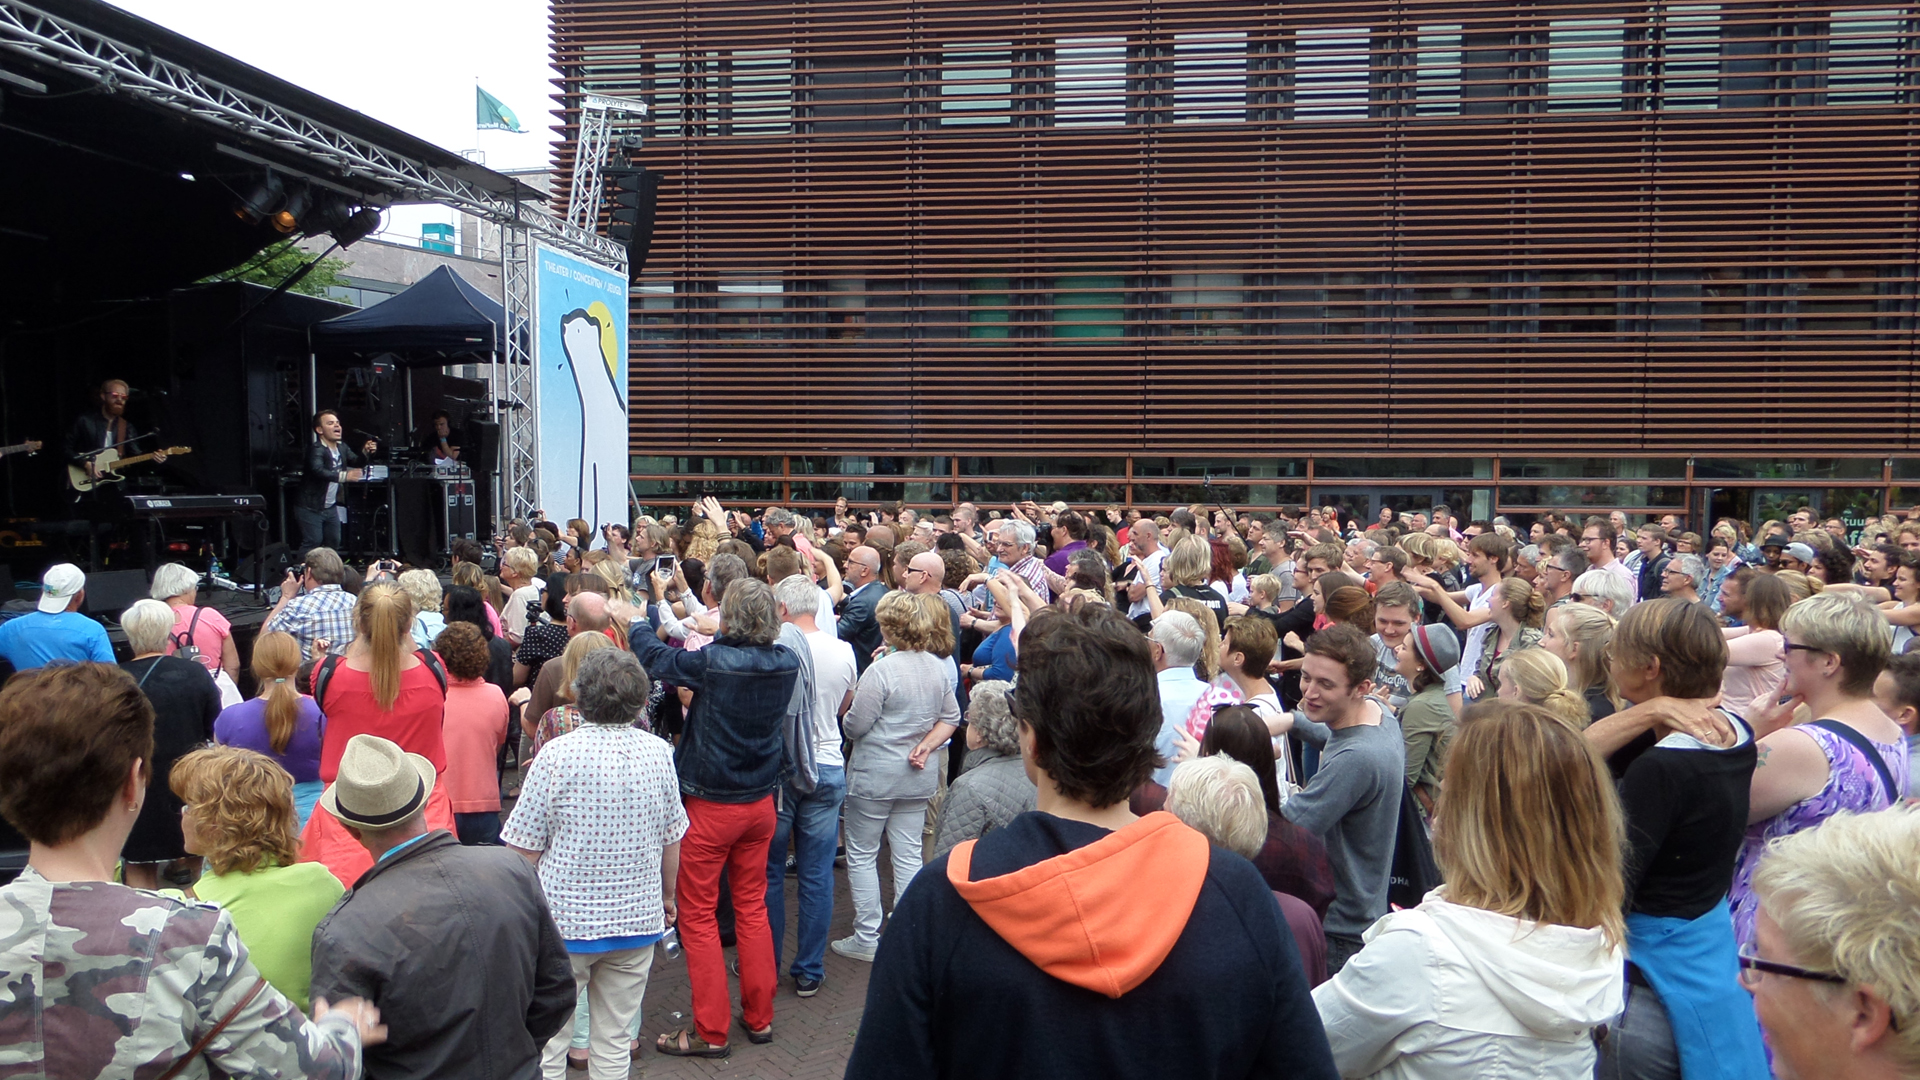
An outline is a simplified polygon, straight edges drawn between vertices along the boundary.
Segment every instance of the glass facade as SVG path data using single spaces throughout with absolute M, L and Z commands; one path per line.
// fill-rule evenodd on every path
M 1443 503 L 1474 519 L 1509 513 L 1521 521 L 1545 511 L 1584 514 L 1622 510 L 1637 517 L 1675 513 L 1693 521 L 1734 515 L 1755 522 L 1786 516 L 1804 504 L 1819 514 L 1854 521 L 1920 503 L 1920 459 L 1832 458 L 1787 461 L 1663 458 L 1486 458 L 1228 457 L 852 456 L 812 455 L 783 457 L 634 457 L 635 491 L 642 504 L 663 512 L 703 494 L 765 504 L 824 507 L 843 497 L 856 506 L 898 501 L 935 510 L 970 502 L 986 509 L 1028 499 L 1094 508 L 1115 504 L 1155 509 L 1194 504 L 1273 509 L 1334 504 L 1351 516 L 1372 518 L 1385 506 L 1407 513 Z

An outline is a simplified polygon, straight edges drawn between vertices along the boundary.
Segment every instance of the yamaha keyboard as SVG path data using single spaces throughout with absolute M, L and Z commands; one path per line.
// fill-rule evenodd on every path
M 130 511 L 137 516 L 150 517 L 215 517 L 227 514 L 266 511 L 267 499 L 260 494 L 130 494 L 126 496 Z

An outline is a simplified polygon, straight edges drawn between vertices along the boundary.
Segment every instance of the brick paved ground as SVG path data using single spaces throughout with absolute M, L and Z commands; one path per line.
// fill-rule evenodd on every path
M 684 960 L 656 958 L 645 1000 L 642 1034 L 644 1050 L 631 1075 L 636 1078 L 733 1077 L 779 1080 L 836 1080 L 843 1075 L 864 1005 L 870 965 L 838 956 L 829 949 L 825 958 L 827 976 L 820 992 L 808 1000 L 797 997 L 783 967 L 775 1000 L 775 1040 L 761 1047 L 748 1042 L 735 1025 L 732 1056 L 722 1061 L 668 1057 L 652 1051 L 653 1037 L 691 1023 L 691 1002 Z M 851 934 L 852 910 L 844 869 L 835 869 L 836 899 L 831 940 Z M 787 877 L 787 935 L 782 958 L 791 958 L 795 944 L 797 902 L 795 877 Z M 892 894 L 885 850 L 881 857 L 883 889 L 889 898 Z M 738 982 L 730 976 L 733 1013 L 738 1015 Z

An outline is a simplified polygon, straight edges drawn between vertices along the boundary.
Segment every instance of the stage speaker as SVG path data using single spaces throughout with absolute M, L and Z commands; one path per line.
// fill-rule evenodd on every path
M 127 570 L 90 573 L 86 576 L 83 610 L 88 615 L 109 617 L 117 620 L 122 613 L 135 602 L 147 596 L 149 591 L 148 577 L 144 570 Z
M 662 175 L 643 168 L 613 168 L 603 172 L 613 204 L 608 238 L 626 246 L 629 254 L 630 280 L 637 282 L 649 254 L 655 228 L 658 190 Z
M 490 476 L 499 471 L 499 458 L 501 447 L 500 425 L 492 421 L 479 420 L 470 422 L 467 426 L 467 440 L 470 446 L 462 452 L 462 460 L 474 474 Z
M 254 584 L 273 586 L 281 584 L 288 569 L 295 561 L 294 553 L 286 543 L 275 542 L 267 545 L 258 552 L 238 560 L 230 569 L 232 578 L 242 584 Z

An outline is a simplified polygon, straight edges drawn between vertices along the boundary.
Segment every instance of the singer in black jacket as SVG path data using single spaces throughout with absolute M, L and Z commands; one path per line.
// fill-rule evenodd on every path
M 341 485 L 364 479 L 366 456 L 375 452 L 377 444 L 369 438 L 359 453 L 341 443 L 343 428 L 334 410 L 321 410 L 314 418 L 315 441 L 306 449 L 294 513 L 300 534 L 299 548 L 303 552 L 319 545 L 338 550 L 341 542 L 341 515 L 338 509 Z

